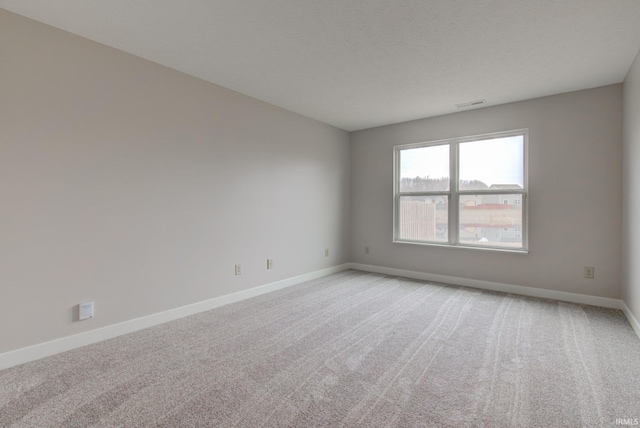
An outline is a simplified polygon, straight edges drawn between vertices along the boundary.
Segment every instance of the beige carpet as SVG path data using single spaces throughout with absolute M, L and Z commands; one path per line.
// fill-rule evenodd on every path
M 618 419 L 640 419 L 640 342 L 620 311 L 475 290 L 353 271 L 346 271 L 282 290 L 0 372 L 0 427 L 87 427 L 91 426 L 236 427 L 352 427 L 499 427 L 620 426 Z

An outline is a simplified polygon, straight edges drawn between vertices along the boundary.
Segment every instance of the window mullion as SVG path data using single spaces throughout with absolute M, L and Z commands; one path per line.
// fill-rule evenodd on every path
M 450 192 L 448 191 L 419 191 L 415 192 L 397 192 L 398 196 L 402 197 L 407 196 L 449 196 Z
M 448 228 L 449 232 L 449 244 L 458 244 L 458 237 L 459 233 L 458 220 L 459 216 L 458 211 L 459 205 L 458 186 L 459 188 L 458 169 L 458 143 L 453 141 L 450 145 L 450 185 L 449 208 L 449 224 Z
M 478 189 L 476 190 L 472 190 L 458 191 L 458 195 L 510 195 L 515 194 L 526 195 L 526 192 L 524 190 L 516 189 L 508 189 L 504 190 L 496 189 Z

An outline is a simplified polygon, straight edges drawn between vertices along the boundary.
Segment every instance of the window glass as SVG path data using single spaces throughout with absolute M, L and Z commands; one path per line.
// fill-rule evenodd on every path
M 450 186 L 449 155 L 449 145 L 433 146 L 405 149 L 400 152 L 400 192 L 406 192 L 435 191 L 448 191 Z
M 415 241 L 444 242 L 448 242 L 448 198 L 445 194 L 444 196 L 401 196 L 399 204 L 400 228 L 398 232 L 400 239 Z
M 482 140 L 460 143 L 459 148 L 459 190 L 508 189 L 524 189 L 523 163 L 524 139 L 522 135 L 508 137 Z
M 515 204 L 515 200 L 521 198 L 521 194 L 498 195 L 492 194 L 481 194 L 477 195 L 464 195 L 475 199 L 478 203 L 474 205 L 466 205 L 459 210 L 459 243 L 484 246 L 496 246 L 514 248 L 522 248 L 522 240 L 520 232 L 523 220 L 521 204 Z

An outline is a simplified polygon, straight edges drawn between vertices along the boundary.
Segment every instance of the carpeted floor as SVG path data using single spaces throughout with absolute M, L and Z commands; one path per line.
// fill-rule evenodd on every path
M 13 368 L 0 371 L 0 427 L 179 426 L 373 427 L 498 427 L 621 426 L 621 419 L 640 419 L 640 341 L 620 311 L 489 292 L 354 271 L 345 271 L 286 289 Z

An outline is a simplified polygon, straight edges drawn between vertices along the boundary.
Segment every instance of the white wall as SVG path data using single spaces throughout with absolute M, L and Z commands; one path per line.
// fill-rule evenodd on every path
M 472 279 L 611 298 L 620 298 L 621 264 L 621 241 L 622 85 L 609 86 L 393 125 L 352 133 L 352 188 L 352 262 Z M 392 243 L 393 181 L 393 146 L 396 145 L 510 130 L 529 128 L 529 255 L 509 254 L 464 249 L 444 248 Z M 595 266 L 595 279 L 583 279 L 583 266 Z M 364 245 L 370 246 L 371 255 L 364 255 Z
M 347 262 L 349 257 L 349 133 L 101 45 L 0 10 L 0 353 L 158 312 Z M 96 299 L 96 319 L 74 322 L 74 305 L 88 299 Z M 243 264 L 243 276 L 233 276 L 235 263 Z M 266 271 L 266 258 L 275 259 L 275 269 Z M 324 258 L 324 248 L 330 248 L 330 257 Z
M 640 221 L 640 167 L 640 53 L 639 53 L 626 77 L 623 85 L 624 91 L 624 117 L 623 122 L 624 144 L 623 172 L 624 176 L 623 223 L 624 236 L 623 241 L 623 281 L 622 298 L 625 302 L 637 320 L 640 320 Z

